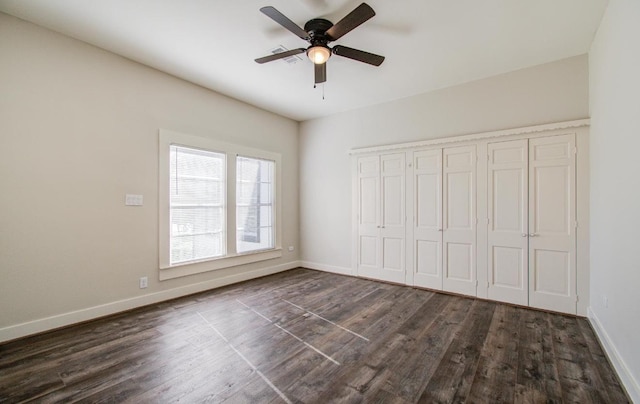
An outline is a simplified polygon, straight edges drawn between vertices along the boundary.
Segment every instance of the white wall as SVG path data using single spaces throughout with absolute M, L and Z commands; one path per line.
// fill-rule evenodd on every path
M 584 118 L 588 117 L 588 57 L 584 55 L 563 60 L 372 107 L 301 123 L 300 156 L 301 173 L 300 185 L 302 261 L 306 266 L 349 274 L 351 267 L 351 184 L 349 150 L 360 147 L 398 143 Z
M 640 292 L 640 256 L 638 252 L 640 244 L 640 160 L 639 156 L 640 146 L 640 2 L 636 0 L 611 0 L 593 44 L 589 57 L 590 74 L 591 150 L 591 318 L 633 399 L 640 403 Z
M 163 128 L 282 153 L 283 246 L 298 246 L 298 123 L 231 99 L 83 43 L 0 13 L 0 237 L 0 341 L 112 312 L 295 266 L 298 252 L 285 251 L 280 259 L 162 282 L 158 281 L 158 129 Z M 124 207 L 125 193 L 144 194 L 144 207 Z M 142 276 L 149 276 L 149 289 L 139 290 L 137 279 Z

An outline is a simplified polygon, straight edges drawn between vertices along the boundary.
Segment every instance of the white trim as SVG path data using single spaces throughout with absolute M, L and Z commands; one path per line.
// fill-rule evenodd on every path
M 207 260 L 200 262 L 192 262 L 182 265 L 177 265 L 166 268 L 161 268 L 159 272 L 159 280 L 162 281 L 184 276 L 192 275 L 204 272 L 212 271 L 266 260 L 278 258 L 282 257 L 282 248 L 275 249 L 257 252 L 238 255 L 228 255 L 219 259 Z
M 591 308 L 590 306 L 587 310 L 588 314 L 588 319 L 592 326 L 610 362 L 613 366 L 620 379 L 625 390 L 633 402 L 640 403 L 640 385 L 631 372 L 616 347 L 598 318 Z
M 351 155 L 393 150 L 411 148 L 448 144 L 471 141 L 476 141 L 514 135 L 521 135 L 573 128 L 585 127 L 590 125 L 590 119 L 581 119 L 579 120 L 569 121 L 509 129 L 456 136 L 439 138 L 421 141 L 386 145 L 361 148 L 352 149 L 350 152 Z
M 576 219 L 579 224 L 576 230 L 576 257 L 577 279 L 576 289 L 579 299 L 577 303 L 577 314 L 586 317 L 590 301 L 590 239 L 589 235 L 590 231 L 590 183 L 589 179 L 590 175 L 589 168 L 590 164 L 589 135 L 586 130 L 576 130 L 576 146 L 579 151 L 576 155 L 576 210 Z
M 257 269 L 180 287 L 113 302 L 45 318 L 10 326 L 0 329 L 0 343 L 59 328 L 145 306 L 193 294 L 248 280 L 281 272 L 299 267 L 301 262 L 293 261 L 288 263 Z
M 351 268 L 343 267 L 339 267 L 325 264 L 317 263 L 306 261 L 300 261 L 300 266 L 304 268 L 339 274 L 341 275 L 356 276 L 355 272 Z
M 186 134 L 160 128 L 158 133 L 159 145 L 159 198 L 159 231 L 159 277 L 160 281 L 256 262 L 282 257 L 282 209 L 280 201 L 282 193 L 281 169 L 281 154 L 235 144 L 219 141 L 214 139 Z M 200 261 L 174 265 L 170 265 L 169 219 L 169 152 L 171 145 L 177 145 L 205 150 L 224 154 L 226 163 L 226 238 L 227 254 L 222 257 Z M 235 222 L 236 212 L 235 196 L 236 188 L 236 158 L 239 156 L 269 160 L 275 163 L 274 181 L 275 193 L 273 201 L 275 218 L 274 249 L 239 254 L 235 252 L 236 232 Z

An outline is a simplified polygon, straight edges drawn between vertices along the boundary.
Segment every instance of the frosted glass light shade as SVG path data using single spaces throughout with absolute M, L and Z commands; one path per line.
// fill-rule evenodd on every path
M 310 60 L 315 64 L 322 64 L 326 62 L 329 58 L 331 56 L 331 52 L 329 48 L 322 46 L 314 46 L 307 50 L 307 54 Z

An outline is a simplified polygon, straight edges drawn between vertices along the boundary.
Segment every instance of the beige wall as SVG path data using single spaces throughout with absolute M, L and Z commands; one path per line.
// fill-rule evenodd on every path
M 638 99 L 640 92 L 640 2 L 636 0 L 611 0 L 589 54 L 590 78 L 590 109 L 592 117 L 591 140 L 591 306 L 590 317 L 631 397 L 640 404 L 640 348 L 638 343 L 640 332 L 640 260 L 638 256 L 640 220 L 640 160 L 637 155 L 640 148 L 640 103 Z
M 298 123 L 247 105 L 83 43 L 0 13 L 0 221 L 0 341 L 112 312 L 295 266 L 298 253 L 285 251 L 280 259 L 162 282 L 158 281 L 158 129 L 162 128 L 282 153 L 283 246 L 298 246 Z M 125 193 L 144 194 L 144 207 L 124 207 Z M 139 290 L 137 280 L 142 276 L 149 276 L 149 289 Z
M 588 60 L 586 54 L 559 61 L 363 109 L 301 123 L 300 155 L 301 173 L 300 181 L 302 262 L 307 266 L 340 272 L 349 272 L 351 268 L 351 186 L 349 150 L 354 148 L 397 143 L 578 119 L 588 117 Z

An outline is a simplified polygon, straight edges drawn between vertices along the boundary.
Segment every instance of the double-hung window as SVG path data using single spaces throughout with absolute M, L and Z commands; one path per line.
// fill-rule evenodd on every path
M 226 252 L 226 241 L 225 230 L 226 212 L 225 205 L 226 159 L 224 154 L 180 146 L 170 145 L 170 265 L 224 256 Z
M 266 160 L 238 156 L 236 160 L 236 181 L 237 185 L 236 196 L 236 246 L 239 253 L 273 248 L 274 244 L 273 210 L 274 204 L 273 186 L 274 162 Z
M 166 279 L 265 260 L 281 256 L 278 200 L 279 154 L 199 137 L 160 130 L 160 193 L 159 197 L 160 215 L 160 279 Z

